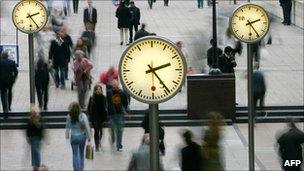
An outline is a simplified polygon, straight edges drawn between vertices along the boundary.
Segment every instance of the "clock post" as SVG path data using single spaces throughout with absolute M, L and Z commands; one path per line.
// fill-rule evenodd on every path
M 158 104 L 149 104 L 149 120 L 150 138 L 150 170 L 153 171 L 158 171 L 159 169 L 159 127 L 158 108 Z
M 29 53 L 29 70 L 30 86 L 30 102 L 31 104 L 35 104 L 35 77 L 34 60 L 34 44 L 33 35 L 31 32 L 29 35 L 28 33 L 28 37 Z

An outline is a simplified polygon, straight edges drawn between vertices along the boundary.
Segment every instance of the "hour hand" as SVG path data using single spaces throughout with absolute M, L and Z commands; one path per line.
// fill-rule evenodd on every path
M 38 12 L 36 13 L 35 13 L 31 15 L 27 14 L 29 15 L 25 18 L 29 18 L 30 16 L 30 18 L 41 13 Z
M 245 26 L 250 25 L 256 22 L 260 21 L 260 19 L 256 19 L 258 20 L 255 20 L 251 22 L 250 23 L 248 19 L 247 21 L 249 22 L 245 24 L 247 25 Z
M 170 63 L 166 63 L 166 64 L 153 68 L 151 67 L 148 71 L 147 69 L 146 74 L 150 73 L 151 72 L 159 70 L 169 66 L 171 66 L 171 64 Z

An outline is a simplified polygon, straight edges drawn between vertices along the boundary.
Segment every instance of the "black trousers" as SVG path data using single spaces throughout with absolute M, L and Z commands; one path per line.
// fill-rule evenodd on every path
M 262 112 L 264 109 L 264 100 L 265 92 L 255 92 L 253 93 L 254 107 L 254 112 L 257 117 L 256 112 L 258 102 L 259 100 L 259 106 Z
M 164 0 L 164 6 L 168 6 L 169 0 Z
M 94 134 L 95 146 L 98 150 L 99 149 L 99 145 L 102 137 L 102 133 L 103 125 L 102 123 L 93 123 L 94 130 Z
M 133 28 L 134 26 L 135 34 L 138 30 L 138 25 L 135 25 L 133 23 L 129 29 L 129 43 L 132 43 L 133 41 Z
M 290 20 L 291 16 L 290 18 L 291 14 L 291 9 L 292 5 L 284 5 L 282 6 L 283 10 L 283 15 L 284 21 L 283 22 L 287 24 L 291 24 L 291 18 Z
M 0 86 L 1 96 L 1 100 L 4 114 L 5 114 L 11 109 L 12 95 L 12 86 L 14 85 L 10 84 L 12 85 L 2 85 Z
M 77 15 L 78 11 L 79 0 L 73 0 L 73 9 L 74 13 L 76 13 Z
M 42 108 L 42 105 L 45 109 L 47 108 L 48 100 L 48 87 L 46 86 L 47 87 L 37 86 L 36 84 L 36 90 L 38 99 L 39 107 Z

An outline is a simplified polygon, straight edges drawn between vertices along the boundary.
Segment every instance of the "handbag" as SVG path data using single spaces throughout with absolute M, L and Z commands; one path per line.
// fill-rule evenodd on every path
M 95 159 L 94 158 L 94 150 L 92 146 L 93 145 L 88 144 L 87 146 L 86 144 L 86 154 L 85 155 L 86 159 L 91 160 Z

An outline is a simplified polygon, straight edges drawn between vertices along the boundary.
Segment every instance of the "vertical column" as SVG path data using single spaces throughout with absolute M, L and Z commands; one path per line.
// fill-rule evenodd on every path
M 159 131 L 158 112 L 158 104 L 150 104 L 149 107 L 149 120 L 150 138 L 150 170 L 153 171 L 158 171 L 159 169 Z
M 252 44 L 247 44 L 247 66 L 248 84 L 248 115 L 249 121 L 248 119 L 249 124 L 248 128 L 249 138 L 248 136 L 249 142 L 249 169 L 250 171 L 254 171 L 255 170 L 254 165 L 254 119 L 255 115 L 254 117 L 253 90 L 253 59 Z
M 218 63 L 217 56 L 218 56 L 217 51 L 217 25 L 216 10 L 216 0 L 212 0 L 212 14 L 213 30 L 213 61 L 212 68 L 216 68 L 218 67 Z
M 29 70 L 30 86 L 30 103 L 33 104 L 35 103 L 35 79 L 34 81 L 35 76 L 33 75 L 35 75 L 34 62 L 34 45 L 33 34 L 28 34 L 28 38 L 29 52 Z

